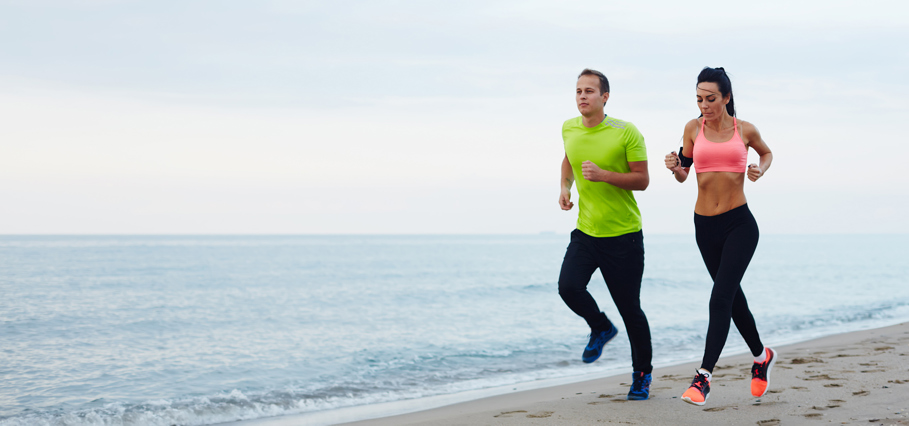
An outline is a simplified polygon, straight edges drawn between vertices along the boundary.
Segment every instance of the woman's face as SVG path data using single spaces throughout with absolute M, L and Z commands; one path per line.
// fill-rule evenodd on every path
M 705 119 L 710 120 L 716 119 L 726 114 L 726 105 L 729 101 L 729 97 L 722 97 L 717 83 L 711 82 L 702 82 L 697 85 L 697 100 L 699 108 Z

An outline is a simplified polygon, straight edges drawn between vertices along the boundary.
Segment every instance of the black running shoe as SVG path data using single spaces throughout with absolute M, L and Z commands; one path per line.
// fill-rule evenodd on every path
M 652 380 L 652 375 L 643 373 L 642 371 L 635 371 L 633 374 L 633 382 L 630 390 L 627 396 L 627 400 L 647 400 L 649 397 L 649 392 Z
M 617 335 L 618 329 L 612 324 L 610 330 L 602 331 L 591 330 L 590 340 L 582 355 L 582 361 L 585 363 L 591 363 L 597 360 L 601 355 L 604 346 Z

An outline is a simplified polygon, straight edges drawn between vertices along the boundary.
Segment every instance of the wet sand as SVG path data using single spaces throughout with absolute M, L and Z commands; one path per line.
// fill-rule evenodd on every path
M 721 358 L 715 370 L 707 405 L 700 407 L 685 403 L 679 398 L 692 381 L 698 362 L 655 369 L 650 399 L 646 401 L 626 401 L 631 375 L 625 375 L 525 391 L 520 391 L 407 414 L 348 423 L 346 425 L 733 425 L 863 424 L 868 425 L 909 425 L 909 323 L 882 328 L 848 333 L 775 348 L 780 356 L 771 373 L 769 392 L 759 399 L 750 395 L 750 368 L 753 360 L 749 354 Z M 286 425 L 294 424 L 294 415 L 279 421 Z

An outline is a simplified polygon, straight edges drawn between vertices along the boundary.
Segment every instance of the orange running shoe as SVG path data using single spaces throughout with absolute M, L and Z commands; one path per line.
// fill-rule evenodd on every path
M 707 398 L 709 397 L 710 385 L 706 374 L 703 374 L 698 371 L 692 382 L 691 386 L 688 388 L 682 396 L 682 400 L 691 404 L 702 406 L 706 403 Z
M 771 370 L 777 359 L 777 353 L 769 347 L 765 347 L 766 358 L 763 363 L 754 362 L 752 369 L 751 392 L 754 397 L 760 397 L 766 394 L 769 384 L 769 378 Z

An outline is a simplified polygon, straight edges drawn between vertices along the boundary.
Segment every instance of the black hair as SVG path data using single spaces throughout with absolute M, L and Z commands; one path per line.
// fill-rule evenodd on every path
M 717 84 L 720 92 L 723 97 L 729 96 L 729 101 L 726 105 L 727 112 L 731 116 L 735 117 L 735 112 L 731 81 L 723 67 L 719 67 L 715 68 L 705 67 L 698 76 L 697 81 L 698 84 L 705 82 L 712 82 Z
M 586 68 L 579 74 L 578 79 L 585 75 L 591 75 L 595 76 L 599 79 L 600 83 L 601 94 L 608 93 L 610 92 L 609 84 L 608 80 L 604 74 L 598 71 Z

